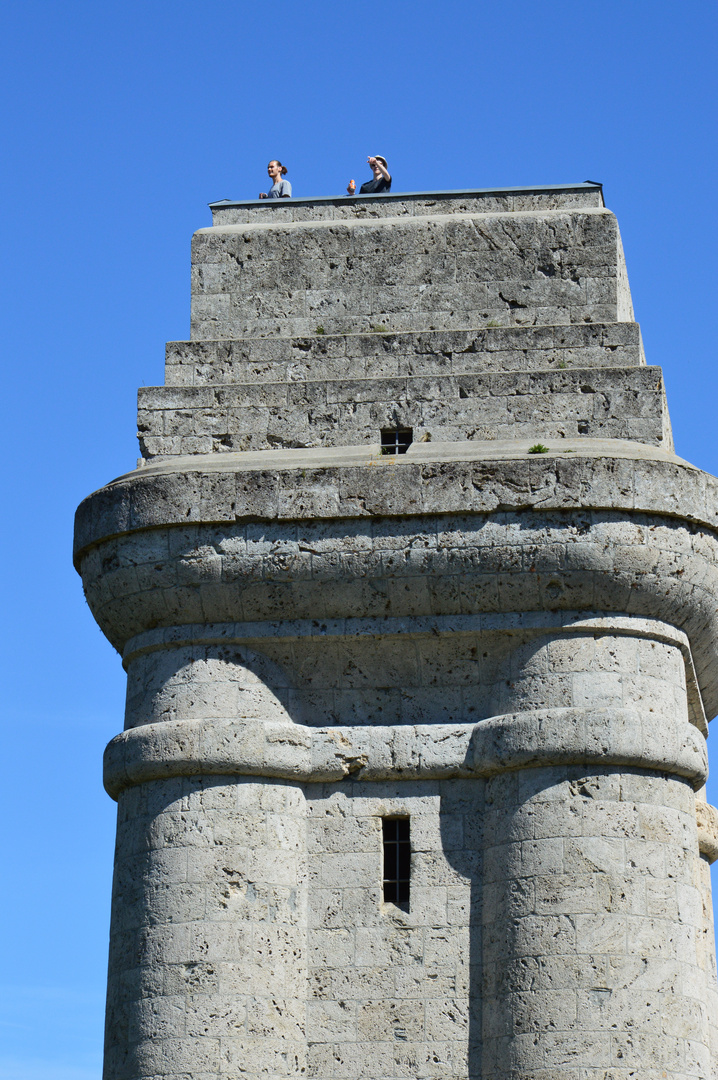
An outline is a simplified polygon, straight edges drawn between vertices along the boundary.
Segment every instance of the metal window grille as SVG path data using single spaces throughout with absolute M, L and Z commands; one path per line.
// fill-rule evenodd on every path
M 384 455 L 393 455 L 406 453 L 413 440 L 413 429 L 396 427 L 398 428 L 381 429 L 381 453 Z
M 408 817 L 387 817 L 382 819 L 383 841 L 383 891 L 384 901 L 408 907 L 410 896 L 410 866 L 411 860 L 410 823 Z

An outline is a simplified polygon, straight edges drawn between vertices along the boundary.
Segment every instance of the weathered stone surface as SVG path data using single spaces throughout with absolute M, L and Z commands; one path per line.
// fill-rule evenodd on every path
M 309 198 L 294 198 L 281 202 L 257 200 L 238 202 L 226 200 L 211 204 L 214 225 L 228 225 L 252 222 L 338 220 L 401 216 L 424 216 L 427 212 L 452 214 L 468 212 L 520 211 L 543 209 L 567 209 L 604 206 L 601 186 L 588 182 L 577 185 L 554 185 L 535 188 L 486 189 L 424 193 L 399 193 L 369 196 Z
M 711 805 L 697 800 L 696 809 L 698 828 L 698 836 L 700 853 L 712 864 L 718 857 L 718 810 Z
M 639 515 L 630 523 L 623 514 L 592 512 L 577 516 L 561 509 L 551 513 L 504 514 L 502 523 L 483 515 L 435 520 L 416 518 L 410 531 L 402 521 L 383 518 L 366 525 L 348 520 L 299 526 L 250 525 L 193 528 L 175 536 L 155 527 L 130 550 L 121 536 L 90 552 L 82 563 L 88 598 L 102 627 L 117 647 L 149 625 L 234 621 L 273 622 L 289 619 L 432 618 L 507 611 L 602 610 L 662 618 L 685 629 L 694 643 L 702 634 L 715 632 L 716 547 L 668 517 Z M 717 673 L 713 652 L 694 648 L 693 657 L 709 716 L 716 708 Z
M 83 501 L 76 519 L 75 557 L 94 616 L 122 656 L 128 675 L 125 729 L 106 748 L 105 784 L 119 805 L 112 916 L 105 1080 L 482 1078 L 489 1080 L 712 1080 L 718 1058 L 718 1001 L 708 862 L 718 855 L 718 816 L 705 802 L 707 720 L 718 711 L 718 482 L 673 455 L 660 371 L 645 365 L 615 220 L 603 207 L 600 186 L 218 205 L 194 242 L 193 340 L 168 345 L 165 387 L 141 390 L 139 427 L 145 462 Z M 383 817 L 410 820 L 410 901 L 400 906 L 384 899 Z M 407 454 L 381 456 L 378 432 L 401 425 L 414 429 Z
M 173 776 L 211 775 L 267 777 L 295 781 L 334 782 L 350 777 L 366 781 L 489 777 L 510 769 L 565 765 L 632 766 L 683 777 L 699 790 L 707 777 L 706 741 L 697 730 L 685 727 L 685 717 L 667 723 L 660 739 L 655 738 L 656 714 L 644 723 L 639 711 L 620 707 L 624 698 L 614 693 L 604 700 L 617 702 L 613 708 L 563 707 L 491 717 L 474 727 L 466 724 L 417 726 L 403 728 L 374 726 L 312 730 L 287 721 L 256 724 L 262 715 L 217 718 L 205 707 L 200 709 L 201 716 L 143 723 L 115 737 L 105 751 L 105 786 L 115 799 L 127 787 Z M 705 803 L 695 803 L 702 854 L 712 854 L 716 847 L 716 810 Z M 609 682 L 601 676 L 594 678 L 594 686 Z M 579 699 L 575 688 L 564 700 Z M 664 687 L 655 685 L 656 701 Z
M 609 509 L 675 515 L 712 530 L 718 520 L 718 480 L 672 455 L 646 447 L 614 441 L 564 439 L 540 454 L 531 454 L 525 443 L 508 442 L 413 445 L 405 455 L 381 457 L 379 447 L 191 456 L 146 466 L 117 480 L 85 499 L 77 510 L 75 540 L 76 559 L 88 547 L 120 533 L 162 525 L 249 519 L 298 520 L 313 518 L 411 517 L 422 513 L 482 513 L 520 509 Z M 305 500 L 303 511 L 296 502 L 303 493 Z M 321 509 L 330 500 L 333 509 Z
M 341 334 L 374 330 L 447 330 L 477 327 L 499 320 L 502 325 L 528 326 L 633 321 L 633 315 L 616 219 L 608 210 L 598 209 L 544 210 L 491 214 L 436 214 L 357 221 L 278 222 L 274 214 L 271 224 L 219 226 L 197 231 L 192 242 L 192 339 L 315 334 L 318 329 Z
M 478 330 L 468 330 L 334 335 L 316 334 L 301 338 L 280 337 L 171 342 L 166 347 L 165 386 L 203 386 L 219 384 L 279 382 L 284 383 L 321 379 L 357 379 L 516 371 L 539 371 L 604 367 L 634 367 L 645 363 L 639 327 L 633 322 L 532 327 L 490 327 Z
M 636 369 L 605 368 L 594 371 L 538 371 L 518 376 L 514 372 L 317 381 L 237 384 L 227 387 L 161 387 L 140 389 L 138 422 L 141 450 L 146 458 L 191 452 L 198 439 L 210 438 L 211 452 L 378 443 L 381 430 L 398 426 L 411 429 L 416 443 L 482 440 L 594 437 L 630 439 L 673 449 L 660 368 L 644 367 Z

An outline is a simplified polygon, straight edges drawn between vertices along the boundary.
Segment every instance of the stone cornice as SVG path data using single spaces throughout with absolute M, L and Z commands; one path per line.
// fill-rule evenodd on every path
M 162 526 L 249 520 L 293 520 L 407 516 L 459 513 L 481 514 L 528 509 L 547 510 L 594 509 L 670 515 L 714 530 L 718 524 L 718 480 L 665 451 L 630 442 L 563 439 L 560 451 L 529 455 L 525 444 L 499 445 L 469 443 L 425 444 L 399 457 L 381 457 L 375 447 L 196 455 L 138 469 L 112 482 L 83 501 L 76 514 L 75 559 L 77 567 L 86 548 L 111 537 Z

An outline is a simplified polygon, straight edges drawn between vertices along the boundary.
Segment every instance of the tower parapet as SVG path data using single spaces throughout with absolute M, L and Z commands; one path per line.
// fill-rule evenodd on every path
M 194 235 L 192 340 L 168 345 L 165 386 L 140 391 L 140 464 L 80 505 L 76 528 L 76 560 L 93 613 L 129 671 L 125 729 L 106 752 L 106 788 L 119 802 L 105 1080 L 206 1080 L 211 1076 L 415 1077 L 568 1078 L 713 1075 L 716 988 L 708 864 L 718 853 L 715 812 L 704 801 L 707 721 L 718 711 L 716 481 L 674 455 L 660 368 L 647 366 L 633 315 L 618 227 L 596 184 L 535 189 L 213 205 L 214 225 Z

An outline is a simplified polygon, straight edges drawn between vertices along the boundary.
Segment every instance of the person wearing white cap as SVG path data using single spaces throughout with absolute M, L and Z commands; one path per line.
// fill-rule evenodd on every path
M 386 159 L 380 155 L 369 156 L 367 160 L 373 174 L 373 179 L 363 184 L 360 188 L 359 194 L 370 194 L 381 193 L 390 191 L 391 187 L 392 178 L 388 171 Z M 354 194 L 351 183 L 346 190 L 351 194 Z

